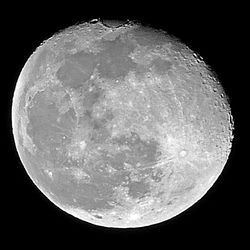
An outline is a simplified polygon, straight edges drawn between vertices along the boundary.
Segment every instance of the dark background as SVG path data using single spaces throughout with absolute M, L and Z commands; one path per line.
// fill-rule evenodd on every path
M 97 9 L 82 8 L 80 12 L 69 6 L 62 10 L 36 5 L 32 9 L 16 6 L 6 8 L 6 16 L 2 22 L 3 26 L 2 32 L 4 36 L 2 49 L 4 57 L 2 72 L 2 94 L 4 105 L 2 112 L 7 116 L 2 121 L 5 125 L 3 155 L 8 158 L 1 165 L 8 173 L 2 177 L 4 185 L 3 192 L 7 197 L 2 200 L 7 211 L 2 214 L 7 220 L 4 239 L 14 238 L 18 242 L 52 242 L 68 243 L 72 246 L 77 243 L 85 248 L 88 243 L 90 247 L 100 246 L 104 248 L 108 244 L 119 247 L 144 248 L 144 246 L 159 247 L 190 247 L 198 246 L 205 247 L 209 244 L 214 244 L 230 242 L 240 244 L 244 238 L 244 227 L 246 214 L 244 212 L 246 197 L 242 199 L 243 181 L 246 165 L 240 155 L 242 148 L 240 132 L 241 131 L 240 104 L 244 90 L 242 90 L 238 68 L 243 45 L 237 43 L 245 34 L 240 29 L 245 23 L 237 16 L 241 17 L 241 13 L 231 5 L 229 13 L 226 5 L 219 11 L 216 5 L 210 10 L 205 6 L 196 11 L 189 12 L 182 6 L 182 12 L 179 11 L 180 6 L 174 9 L 161 5 L 154 9 L 149 6 L 147 10 L 140 6 L 136 11 L 133 7 L 125 13 L 116 12 L 124 7 L 121 3 L 116 3 L 120 6 L 113 5 L 114 11 L 104 11 L 101 6 Z M 128 19 L 137 20 L 156 28 L 164 29 L 178 38 L 201 56 L 204 60 L 216 73 L 230 99 L 231 106 L 235 124 L 235 136 L 232 150 L 227 165 L 214 185 L 202 199 L 186 211 L 168 221 L 145 228 L 123 230 L 102 228 L 83 222 L 63 212 L 49 201 L 34 185 L 26 173 L 19 159 L 11 132 L 11 101 L 17 79 L 26 61 L 39 44 L 53 35 L 57 31 L 85 20 L 87 21 L 99 17 L 106 19 Z M 14 239 L 8 243 L 15 243 Z

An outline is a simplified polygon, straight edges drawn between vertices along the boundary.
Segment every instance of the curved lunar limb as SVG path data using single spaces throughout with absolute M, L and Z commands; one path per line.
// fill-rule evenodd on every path
M 124 23 L 95 20 L 65 29 L 44 42 L 30 57 L 24 67 L 18 80 L 13 98 L 12 115 L 13 132 L 17 149 L 21 160 L 28 174 L 34 183 L 49 200 L 66 212 L 82 220 L 105 227 L 141 227 L 163 222 L 183 212 L 203 197 L 219 176 L 227 161 L 230 152 L 233 136 L 233 121 L 227 96 L 215 75 L 200 57 L 174 37 L 163 31 L 156 30 L 131 22 Z

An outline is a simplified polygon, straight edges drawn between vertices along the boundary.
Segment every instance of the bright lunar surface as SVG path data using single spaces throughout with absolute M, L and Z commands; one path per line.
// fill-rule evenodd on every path
M 64 211 L 86 222 L 106 227 L 122 228 L 147 226 L 165 221 L 179 214 L 197 202 L 212 186 L 224 168 L 230 152 L 233 135 L 233 121 L 227 96 L 214 73 L 202 59 L 179 40 L 164 31 L 146 27 L 133 21 L 124 23 L 94 20 L 73 26 L 59 32 L 41 44 L 27 61 L 19 77 L 14 93 L 12 109 L 12 125 L 17 151 L 28 175 L 43 194 L 53 203 Z

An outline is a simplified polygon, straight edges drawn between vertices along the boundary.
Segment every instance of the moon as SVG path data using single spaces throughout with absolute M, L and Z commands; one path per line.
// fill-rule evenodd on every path
M 166 221 L 188 209 L 202 198 L 213 185 L 222 172 L 230 153 L 233 137 L 233 119 L 229 103 L 229 99 L 215 73 L 200 56 L 178 39 L 165 31 L 142 25 L 138 22 L 109 20 L 102 21 L 97 19 L 70 27 L 58 32 L 39 46 L 29 58 L 23 68 L 18 79 L 13 97 L 12 110 L 12 127 L 17 151 L 24 168 L 36 187 L 55 205 L 67 213 L 81 220 L 100 226 L 118 228 L 144 227 Z

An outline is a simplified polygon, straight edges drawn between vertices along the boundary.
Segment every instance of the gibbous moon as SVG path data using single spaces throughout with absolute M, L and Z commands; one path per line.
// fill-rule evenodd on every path
M 41 44 L 28 59 L 21 72 L 15 88 L 12 109 L 12 125 L 17 150 L 26 172 L 42 193 L 53 203 L 64 211 L 86 222 L 106 227 L 122 228 L 147 226 L 168 220 L 184 211 L 200 200 L 212 186 L 221 173 L 229 157 L 233 136 L 233 120 L 227 96 L 215 74 L 202 58 L 175 37 L 165 31 L 147 27 L 135 22 L 128 22 L 92 20 L 88 22 L 73 26 L 59 32 Z

